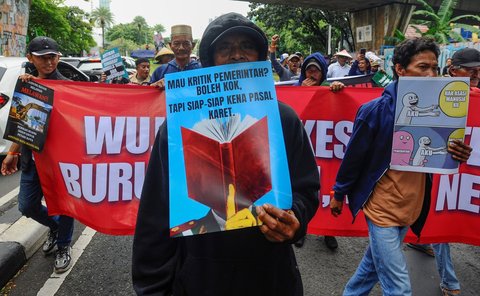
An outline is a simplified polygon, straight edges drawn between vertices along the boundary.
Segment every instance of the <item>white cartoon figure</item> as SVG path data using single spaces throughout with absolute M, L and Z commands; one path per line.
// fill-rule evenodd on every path
M 406 125 L 411 124 L 412 117 L 421 117 L 430 116 L 435 117 L 440 115 L 440 111 L 432 111 L 438 109 L 439 105 L 434 105 L 427 107 L 418 107 L 419 97 L 414 93 L 411 92 L 404 95 L 402 99 L 403 107 L 397 119 L 397 124 Z
M 425 157 L 434 155 L 447 154 L 447 149 L 445 146 L 441 147 L 435 148 L 430 147 L 431 141 L 430 137 L 424 136 L 423 136 L 418 139 L 419 147 L 416 152 L 413 160 L 412 163 L 413 166 L 424 166 L 427 161 L 428 161 Z

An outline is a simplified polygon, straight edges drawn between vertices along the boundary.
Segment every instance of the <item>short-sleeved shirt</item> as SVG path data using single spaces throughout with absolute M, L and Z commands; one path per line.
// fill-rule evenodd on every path
M 348 75 L 351 67 L 347 64 L 345 62 L 344 66 L 342 66 L 337 62 L 332 64 L 328 67 L 327 78 L 329 78 L 344 77 Z
M 410 226 L 415 222 L 421 213 L 424 198 L 426 179 L 426 173 L 396 171 L 394 170 L 387 170 L 377 183 L 370 197 L 364 206 L 363 211 L 366 217 L 371 220 L 374 224 L 382 227 L 403 226 Z

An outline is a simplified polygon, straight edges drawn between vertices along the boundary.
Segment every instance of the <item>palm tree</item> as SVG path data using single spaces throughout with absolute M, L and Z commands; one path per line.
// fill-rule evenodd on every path
M 111 12 L 108 8 L 104 7 L 100 7 L 93 11 L 92 10 L 91 19 L 95 25 L 101 27 L 102 31 L 102 48 L 106 47 L 105 46 L 105 40 L 104 35 L 105 27 L 109 27 L 113 24 L 114 18 L 113 14 Z
M 452 18 L 454 8 L 458 5 L 458 0 L 443 0 L 437 12 L 424 0 L 418 0 L 422 5 L 424 9 L 414 11 L 413 15 L 425 17 L 427 20 L 420 21 L 419 23 L 428 26 L 428 31 L 422 34 L 423 36 L 432 37 L 439 43 L 444 44 L 449 43 L 450 38 L 456 41 L 464 41 L 464 38 L 457 32 L 452 29 L 459 28 L 464 29 L 476 33 L 480 33 L 479 29 L 467 24 L 457 23 L 459 21 L 463 19 L 474 19 L 480 22 L 480 16 L 476 15 L 462 15 Z

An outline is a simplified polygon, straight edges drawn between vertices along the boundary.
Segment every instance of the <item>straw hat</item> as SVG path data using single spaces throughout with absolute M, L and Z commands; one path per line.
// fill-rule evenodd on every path
M 174 56 L 174 55 L 173 51 L 167 48 L 168 47 L 163 47 L 156 55 L 154 59 L 157 61 L 160 61 L 160 58 L 165 55 L 170 55 Z
M 351 59 L 352 59 L 352 57 L 345 49 L 343 50 L 338 52 L 333 55 L 336 56 L 340 56 L 345 57 Z

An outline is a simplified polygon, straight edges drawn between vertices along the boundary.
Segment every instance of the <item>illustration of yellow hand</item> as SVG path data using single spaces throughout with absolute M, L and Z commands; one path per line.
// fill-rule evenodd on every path
M 226 211 L 227 213 L 227 219 L 225 225 L 225 229 L 228 230 L 243 228 L 247 227 L 256 226 L 257 222 L 255 218 L 248 208 L 243 209 L 236 213 L 235 206 L 235 189 L 233 185 L 229 183 L 229 193 L 227 199 Z

